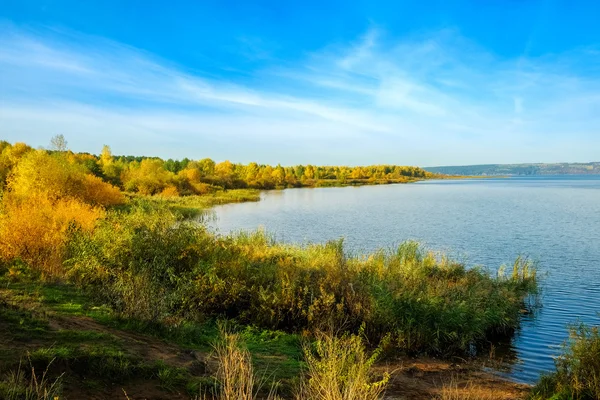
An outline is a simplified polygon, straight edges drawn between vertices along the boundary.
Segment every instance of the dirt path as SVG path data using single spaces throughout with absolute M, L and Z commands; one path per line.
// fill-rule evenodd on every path
M 122 341 L 127 351 L 141 358 L 145 361 L 162 361 L 166 364 L 175 367 L 190 369 L 194 366 L 205 361 L 206 354 L 191 350 L 185 350 L 177 346 L 151 336 L 115 329 L 101 324 L 89 317 L 81 316 L 56 316 L 50 320 L 50 328 L 54 330 L 76 330 L 97 332 L 111 335 Z

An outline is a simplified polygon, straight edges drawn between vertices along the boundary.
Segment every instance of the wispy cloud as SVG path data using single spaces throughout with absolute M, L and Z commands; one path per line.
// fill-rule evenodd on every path
M 279 66 L 274 58 L 261 56 L 263 68 L 252 73 L 252 79 L 202 74 L 127 45 L 74 33 L 45 29 L 32 31 L 5 24 L 0 25 L 0 137 L 43 145 L 53 134 L 64 133 L 76 149 L 97 152 L 103 143 L 111 143 L 118 153 L 155 154 L 167 157 L 199 157 L 230 158 L 238 161 L 338 163 L 354 164 L 369 163 L 452 164 L 486 162 L 585 160 L 598 156 L 592 149 L 600 148 L 600 53 L 595 49 L 575 49 L 567 54 L 532 58 L 525 55 L 517 59 L 501 59 L 450 30 L 405 38 L 392 38 L 374 27 L 353 42 L 333 44 L 307 57 L 292 68 Z

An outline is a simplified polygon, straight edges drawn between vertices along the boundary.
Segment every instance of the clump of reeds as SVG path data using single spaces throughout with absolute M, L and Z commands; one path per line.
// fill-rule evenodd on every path
M 220 327 L 220 339 L 214 346 L 214 356 L 218 364 L 215 376 L 218 386 L 216 396 L 219 400 L 252 400 L 256 399 L 263 383 L 264 379 L 257 378 L 252 363 L 251 353 L 242 345 L 239 334 L 232 332 L 223 324 Z M 276 400 L 274 390 L 270 390 L 266 400 Z
M 571 328 L 571 338 L 565 345 L 563 352 L 555 361 L 556 369 L 554 373 L 542 377 L 532 392 L 531 399 L 572 399 L 585 400 L 600 399 L 600 332 L 599 327 L 590 327 L 583 324 Z
M 217 380 L 220 384 L 220 389 L 219 398 L 223 400 L 250 400 L 254 399 L 254 386 L 255 380 L 250 353 L 239 346 L 239 335 L 223 331 L 221 341 L 215 345 L 215 355 L 218 361 L 219 365 L 216 375 Z
M 386 373 L 379 379 L 375 378 L 372 367 L 380 351 L 376 351 L 369 357 L 360 336 L 349 336 L 337 337 L 325 334 L 319 334 L 313 345 L 306 345 L 304 351 L 307 367 L 307 380 L 302 384 L 297 400 L 375 400 L 381 398 L 390 376 Z

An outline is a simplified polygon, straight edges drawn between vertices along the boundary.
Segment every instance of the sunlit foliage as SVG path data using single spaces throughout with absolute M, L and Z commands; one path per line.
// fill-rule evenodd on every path
M 7 177 L 23 155 L 32 150 L 32 148 L 27 145 L 23 143 L 16 142 L 13 146 L 9 143 L 4 141 L 0 141 L 0 187 L 3 187 L 6 183 Z
M 90 173 L 83 163 L 88 157 L 63 151 L 51 153 L 44 150 L 28 150 L 24 147 L 15 145 L 11 148 L 9 154 L 14 154 L 15 148 L 20 156 L 13 160 L 7 177 L 2 199 L 0 214 L 0 259 L 6 261 L 21 259 L 46 276 L 57 276 L 61 273 L 64 250 L 70 235 L 76 232 L 91 232 L 97 222 L 104 214 L 104 207 L 123 203 L 125 199 L 120 190 Z M 62 147 L 67 145 L 59 140 L 56 145 Z
M 83 167 L 75 163 L 69 162 L 68 158 L 57 154 L 50 154 L 42 150 L 28 152 L 13 170 L 8 179 L 7 189 L 14 200 L 24 200 L 33 196 L 41 196 L 53 201 L 67 197 L 78 199 L 86 203 L 101 205 L 105 206 L 119 204 L 125 201 L 118 188 L 104 182 L 100 178 L 87 174 Z
M 0 216 L 0 254 L 2 259 L 9 260 L 18 258 L 26 262 L 35 269 L 40 271 L 43 276 L 55 277 L 60 275 L 64 251 L 70 233 L 77 231 L 90 232 L 98 219 L 104 214 L 101 208 L 90 206 L 76 199 L 70 198 L 65 198 L 54 200 L 42 195 L 36 195 L 23 200 L 9 199 L 5 198 Z
M 63 136 L 59 135 L 51 140 L 51 148 L 57 153 L 63 153 L 65 159 L 69 161 L 69 169 L 78 168 L 126 191 L 146 195 L 180 196 L 193 195 L 204 195 L 221 189 L 270 189 L 292 187 L 307 187 L 402 183 L 435 176 L 417 167 L 390 165 L 377 165 L 360 167 L 300 165 L 294 166 L 273 166 L 252 162 L 248 164 L 233 163 L 228 160 L 218 163 L 208 158 L 193 161 L 186 158 L 182 160 L 163 160 L 156 157 L 114 156 L 109 146 L 105 145 L 98 156 L 85 153 L 72 153 L 66 149 L 67 142 Z M 11 170 L 17 165 L 17 161 L 32 148 L 20 143 L 11 146 L 8 142 L 0 142 L 0 186 L 4 185 Z M 40 178 L 49 177 L 59 170 L 54 166 L 59 159 L 55 159 L 52 168 L 41 174 Z M 47 159 L 38 162 L 49 163 Z M 30 189 L 23 186 L 23 192 Z
M 290 167 L 263 165 L 252 162 L 245 165 L 232 163 L 228 161 L 217 163 L 209 159 L 179 162 L 171 160 L 164 162 L 157 158 L 127 161 L 124 157 L 119 158 L 124 164 L 121 175 L 121 184 L 125 190 L 145 194 L 159 194 L 168 186 L 176 186 L 180 195 L 193 194 L 204 194 L 215 188 L 233 189 L 240 188 L 272 189 L 276 188 L 353 185 L 371 184 L 399 183 L 432 177 L 433 175 L 417 167 L 390 166 L 386 165 L 364 167 L 316 166 L 311 165 Z

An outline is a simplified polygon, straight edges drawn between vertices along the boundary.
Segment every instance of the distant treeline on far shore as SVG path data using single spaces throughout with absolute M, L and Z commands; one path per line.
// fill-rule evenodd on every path
M 253 188 L 258 189 L 268 189 L 294 187 L 336 186 L 370 184 L 401 183 L 437 176 L 418 167 L 391 165 L 354 166 L 317 166 L 313 165 L 275 166 L 255 163 L 243 164 L 226 161 L 217 163 L 209 158 L 194 160 L 186 158 L 179 160 L 165 160 L 155 157 L 131 156 L 114 156 L 109 146 L 105 146 L 99 155 L 71 152 L 66 149 L 66 141 L 60 135 L 54 139 L 51 151 L 62 151 L 67 153 L 70 162 L 79 166 L 99 178 L 128 192 L 150 195 L 160 194 L 173 196 L 209 193 L 216 188 L 225 189 Z M 0 141 L 0 182 L 4 184 L 12 168 L 21 157 L 34 149 L 26 144 L 20 143 L 11 144 L 5 141 Z
M 591 162 L 589 163 L 547 163 L 525 164 L 493 164 L 479 165 L 457 166 L 424 167 L 425 170 L 432 173 L 448 175 L 486 176 L 526 175 L 577 175 L 600 174 L 600 162 Z

